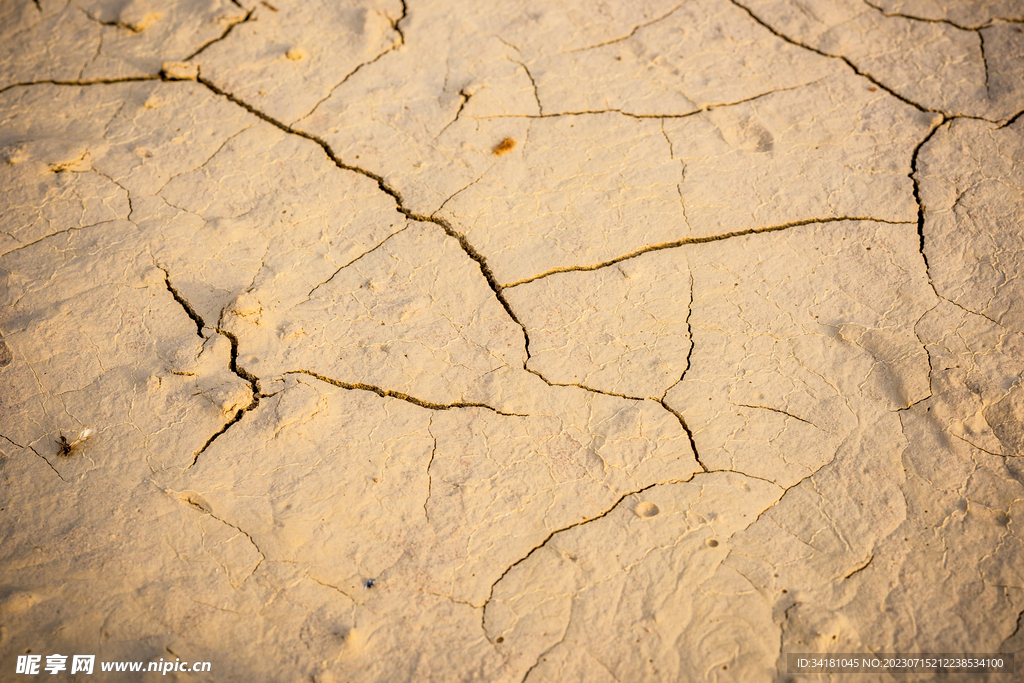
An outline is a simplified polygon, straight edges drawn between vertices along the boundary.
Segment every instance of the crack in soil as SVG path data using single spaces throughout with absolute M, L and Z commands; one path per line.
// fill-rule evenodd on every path
M 44 79 L 33 81 L 21 82 L 7 85 L 0 89 L 0 93 L 18 87 L 26 87 L 47 84 L 63 86 L 86 86 L 102 84 L 113 84 L 133 82 L 164 80 L 160 74 L 154 75 L 141 75 L 110 78 L 102 78 L 78 80 Z
M 947 113 L 940 110 L 927 107 L 910 99 L 884 84 L 868 73 L 863 71 L 848 58 L 842 55 L 829 53 L 798 41 L 778 31 L 757 15 L 750 9 L 736 0 L 729 0 L 732 4 L 746 12 L 752 20 L 777 37 L 795 46 L 825 57 L 842 61 L 856 74 L 868 80 L 874 85 L 902 102 L 923 112 L 932 112 L 947 115 Z
M 720 241 L 744 236 L 781 231 L 806 225 L 831 223 L 845 221 L 867 221 L 897 225 L 913 223 L 910 221 L 896 221 L 866 216 L 841 216 L 833 217 L 804 219 L 773 226 L 758 228 L 752 228 L 703 237 L 693 237 L 647 246 L 629 253 L 593 265 L 560 267 L 501 286 L 505 290 L 539 280 L 558 273 L 599 270 L 652 252 L 676 248 L 692 244 L 701 244 Z
M 911 158 L 911 170 L 909 176 L 912 183 L 913 196 L 918 208 L 917 219 L 917 229 L 919 237 L 919 252 L 924 262 L 926 278 L 933 292 L 939 296 L 931 277 L 928 260 L 925 250 L 925 206 L 920 197 L 920 184 L 917 177 L 918 171 L 919 154 L 924 145 L 929 142 L 938 130 L 951 119 L 944 117 L 934 125 L 928 133 L 913 150 Z
M 203 339 L 207 338 L 203 334 L 205 323 L 203 319 L 195 309 L 180 294 L 172 285 L 170 280 L 169 271 L 161 266 L 156 266 L 165 274 L 165 284 L 168 291 L 189 317 L 197 325 L 197 335 Z
M 236 26 L 254 20 L 255 7 L 248 11 L 242 19 L 230 23 L 221 35 L 208 41 L 182 60 L 186 62 L 190 61 L 200 54 L 212 45 L 226 39 Z
M 864 4 L 876 10 L 886 18 L 901 18 L 918 22 L 944 24 L 963 31 L 974 32 L 993 25 L 996 21 L 1011 23 L 1015 23 L 1024 21 L 1022 18 L 1001 17 L 992 17 L 987 21 L 976 26 L 965 26 L 948 19 L 933 19 L 895 12 L 886 12 L 883 8 L 872 3 L 868 0 L 864 0 Z
M 348 390 L 368 391 L 384 398 L 392 398 L 404 401 L 423 408 L 436 411 L 444 411 L 461 408 L 482 408 L 503 416 L 512 417 L 530 417 L 530 415 L 504 412 L 483 403 L 469 402 L 456 402 L 448 404 L 443 404 L 426 401 L 401 392 L 363 383 L 350 383 L 330 378 L 309 370 L 291 370 L 283 373 L 284 375 L 295 374 L 302 374 L 307 375 L 334 386 Z

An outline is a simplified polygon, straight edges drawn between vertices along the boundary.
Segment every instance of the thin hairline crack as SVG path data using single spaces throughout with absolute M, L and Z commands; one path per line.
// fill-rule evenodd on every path
M 647 246 L 609 260 L 590 265 L 560 267 L 503 285 L 502 289 L 508 289 L 533 282 L 556 274 L 570 272 L 595 271 L 656 251 L 678 248 L 686 245 L 710 243 L 739 237 L 781 231 L 806 225 L 831 223 L 846 221 L 866 221 L 896 225 L 912 224 L 916 221 L 897 221 L 866 216 L 839 216 L 837 217 L 811 218 L 788 222 L 779 225 L 733 231 L 704 237 L 691 237 Z
M 530 417 L 526 414 L 504 412 L 486 404 L 474 402 L 455 402 L 447 404 L 436 403 L 417 398 L 405 393 L 359 382 L 346 382 L 328 377 L 310 370 L 292 370 L 283 372 L 282 375 L 297 374 L 303 374 L 340 388 L 352 391 L 365 391 L 373 393 L 384 398 L 391 398 L 404 401 L 420 407 L 435 411 L 445 411 L 453 409 L 470 408 L 476 408 L 485 409 L 500 415 L 508 417 Z
M 256 11 L 255 5 L 240 19 L 230 22 L 226 29 L 218 36 L 208 41 L 201 46 L 182 60 L 186 62 L 190 61 L 199 55 L 212 45 L 225 40 L 234 29 L 239 25 L 254 20 L 254 15 Z
M 532 114 L 497 114 L 473 117 L 480 120 L 516 118 L 539 119 L 578 116 L 587 116 L 607 114 L 617 114 L 640 120 L 668 120 L 688 118 L 704 113 L 714 109 L 732 107 L 752 102 L 775 94 L 804 88 L 820 82 L 825 78 L 819 78 L 812 81 L 782 88 L 778 88 L 770 90 L 737 100 L 728 102 L 717 102 L 703 105 L 691 111 L 677 114 L 666 113 L 654 114 L 640 114 L 624 110 L 620 108 L 612 108 Z M 530 76 L 532 82 L 534 77 Z M 538 96 L 538 107 L 540 105 Z
M 782 490 L 779 498 L 759 514 L 758 518 L 768 510 L 778 504 L 788 491 L 800 484 L 806 477 L 789 486 L 784 487 L 773 481 L 735 470 L 717 469 L 696 472 L 687 479 L 674 479 L 655 482 L 634 490 L 624 493 L 607 509 L 592 517 L 588 517 L 552 531 L 539 543 L 517 560 L 509 565 L 496 580 L 492 583 L 487 597 L 479 607 L 481 611 L 481 621 L 483 626 L 487 608 L 494 596 L 494 589 L 513 569 L 527 560 L 544 547 L 556 536 L 575 528 L 582 526 L 606 517 L 617 509 L 630 497 L 639 495 L 655 487 L 675 484 L 694 483 L 698 477 L 705 476 L 709 474 L 732 474 L 762 481 L 777 487 Z
M 593 45 L 566 51 L 569 53 L 588 51 L 627 40 L 632 37 L 639 31 L 645 28 L 660 22 L 668 18 L 682 7 L 684 3 L 679 3 L 667 12 L 647 22 L 641 24 L 635 25 L 629 33 L 624 36 L 609 40 Z
M 324 102 L 332 96 L 335 91 L 365 67 L 372 65 L 390 53 L 405 45 L 405 35 L 400 25 L 408 16 L 408 8 L 405 0 L 400 0 L 402 11 L 398 18 L 390 21 L 391 28 L 398 36 L 398 40 L 378 54 L 374 58 L 359 64 L 342 78 L 338 83 L 331 88 L 329 92 L 314 105 L 310 111 L 291 122 L 293 125 L 311 116 L 319 107 Z

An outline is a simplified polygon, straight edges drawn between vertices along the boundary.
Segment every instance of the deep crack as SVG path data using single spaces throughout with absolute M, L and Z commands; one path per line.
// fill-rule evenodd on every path
M 250 386 L 253 398 L 249 405 L 241 410 L 245 411 L 250 411 L 256 408 L 262 395 L 260 391 L 259 380 L 256 376 L 244 369 L 238 366 L 237 361 L 239 343 L 237 338 L 234 334 L 219 327 L 216 331 L 229 339 L 231 346 L 231 352 L 229 366 L 231 371 L 236 375 L 247 382 Z
M 249 405 L 236 411 L 233 417 L 208 439 L 201 448 L 194 453 L 193 460 L 185 469 L 191 469 L 197 462 L 200 456 L 222 435 L 242 419 L 244 415 L 258 407 L 261 398 L 266 396 L 261 393 L 258 378 L 237 364 L 238 348 L 238 339 L 234 334 L 223 329 L 218 326 L 215 331 L 229 339 L 231 346 L 229 365 L 230 371 L 249 384 L 252 398 Z
M 844 576 L 843 577 L 844 580 L 847 580 L 858 573 L 865 570 L 870 566 L 874 559 L 874 555 L 872 554 L 865 563 L 855 568 Z
M 709 472 L 708 468 L 704 464 L 701 459 L 695 441 L 693 433 L 687 424 L 683 416 L 678 412 L 671 408 L 664 400 L 658 401 L 664 409 L 676 417 L 681 427 L 687 435 L 695 459 L 697 463 L 705 473 Z
M 538 116 L 543 117 L 544 115 L 543 107 L 539 96 L 539 92 L 537 83 L 530 70 L 524 62 L 512 60 L 517 64 L 523 68 L 527 76 L 531 82 L 536 103 L 538 107 Z
M 984 34 L 980 29 L 977 33 L 979 40 L 979 49 L 984 68 L 984 82 L 986 94 L 990 96 L 990 76 L 989 67 L 986 54 Z
M 200 338 L 204 339 L 203 330 L 205 326 L 205 322 L 196 310 L 180 294 L 172 285 L 169 276 L 169 271 L 165 268 L 157 266 L 165 275 L 165 285 L 168 291 L 189 317 L 197 325 L 197 333 Z
M 1010 117 L 1007 121 L 998 127 L 1000 130 L 1009 126 L 1017 122 L 1024 114 L 1024 110 L 1023 110 Z
M 943 117 L 939 122 L 935 123 L 924 139 L 922 139 L 914 149 L 911 158 L 911 170 L 909 176 L 912 183 L 913 196 L 918 209 L 917 214 L 917 229 L 919 237 L 919 251 L 924 262 L 926 278 L 932 290 L 939 296 L 931 277 L 928 260 L 925 249 L 925 207 L 920 196 L 920 185 L 918 177 L 917 179 L 919 155 L 922 148 L 949 119 Z

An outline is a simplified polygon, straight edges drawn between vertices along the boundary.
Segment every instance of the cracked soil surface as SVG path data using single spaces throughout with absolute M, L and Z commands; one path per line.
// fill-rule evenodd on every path
M 5 680 L 23 652 L 96 654 L 99 660 L 210 660 L 212 674 L 172 674 L 170 681 L 787 681 L 787 652 L 1022 653 L 1024 641 L 1024 3 L 1020 0 L 500 0 L 479 5 L 438 0 L 8 0 L 0 4 L 0 659 Z M 63 455 L 56 439 L 96 431 Z

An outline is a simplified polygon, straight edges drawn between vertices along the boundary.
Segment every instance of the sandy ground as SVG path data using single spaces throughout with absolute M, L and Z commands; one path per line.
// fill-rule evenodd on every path
M 0 19 L 0 679 L 20 681 L 34 660 L 45 680 L 153 681 L 160 673 L 101 672 L 103 661 L 177 662 L 160 680 L 233 682 L 564 681 L 770 681 L 851 679 L 789 675 L 788 653 L 1022 653 L 1024 600 L 1024 3 L 1020 0 L 501 0 L 479 3 L 430 0 L 4 0 Z M 71 673 L 73 655 L 95 655 L 94 674 Z M 44 671 L 52 654 L 67 656 L 66 670 Z M 180 663 L 210 662 L 210 672 L 182 672 Z M 859 682 L 897 680 L 878 671 L 856 676 Z

